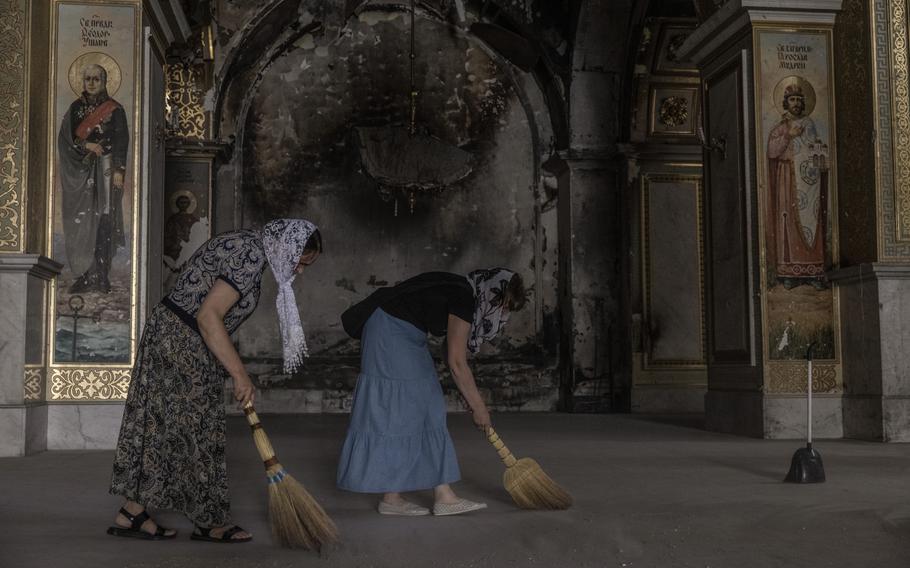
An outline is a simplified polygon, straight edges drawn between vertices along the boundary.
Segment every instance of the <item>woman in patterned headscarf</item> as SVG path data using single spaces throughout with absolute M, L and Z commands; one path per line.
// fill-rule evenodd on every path
M 250 541 L 251 535 L 230 522 L 225 459 L 225 421 L 223 387 L 228 375 L 233 381 L 233 393 L 240 406 L 253 401 L 255 389 L 229 336 L 257 308 L 262 275 L 267 263 L 278 284 L 277 306 L 286 372 L 292 372 L 308 352 L 291 285 L 296 274 L 315 261 L 322 250 L 321 236 L 316 226 L 304 219 L 280 219 L 269 222 L 261 231 L 241 230 L 224 233 L 207 241 L 190 257 L 173 290 L 151 311 L 139 345 L 116 452 L 110 491 L 127 499 L 108 534 L 154 540 L 172 539 L 177 532 L 159 526 L 147 515 L 146 507 L 181 510 L 195 524 L 192 539 L 231 543 Z
M 467 357 L 467 352 L 477 353 L 482 343 L 495 337 L 502 329 L 511 313 L 522 308 L 525 302 L 525 292 L 520 276 L 505 268 L 472 271 L 467 277 L 441 272 L 426 273 L 407 280 L 393 287 L 380 289 L 342 314 L 344 328 L 348 334 L 361 340 L 361 370 L 355 390 L 351 420 L 339 463 L 337 483 L 340 488 L 356 492 L 384 494 L 377 508 L 380 514 L 416 516 L 429 514 L 430 510 L 404 499 L 400 493 L 434 488 L 433 515 L 453 515 L 484 508 L 486 504 L 473 502 L 456 496 L 449 484 L 461 478 L 454 449 L 446 425 L 446 406 L 433 361 L 427 346 L 427 333 L 446 337 L 446 359 L 457 387 L 470 408 L 475 426 L 484 430 L 491 425 L 489 412 L 478 391 Z

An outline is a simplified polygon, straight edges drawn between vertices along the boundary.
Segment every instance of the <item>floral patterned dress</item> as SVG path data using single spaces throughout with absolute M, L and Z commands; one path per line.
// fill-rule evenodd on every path
M 216 527 L 230 523 L 230 504 L 228 496 L 225 455 L 225 416 L 223 387 L 228 374 L 202 340 L 194 317 L 217 279 L 222 279 L 238 291 L 240 298 L 224 317 L 227 332 L 232 334 L 255 309 L 259 301 L 261 277 L 267 262 L 259 231 L 240 230 L 221 234 L 209 240 L 191 257 L 171 293 L 154 308 L 146 323 L 139 346 L 123 417 L 115 458 L 110 492 L 146 506 L 182 511 L 194 524 L 203 527 Z

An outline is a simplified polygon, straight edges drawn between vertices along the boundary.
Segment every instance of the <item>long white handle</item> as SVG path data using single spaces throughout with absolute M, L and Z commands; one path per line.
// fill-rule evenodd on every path
M 813 421 L 812 416 L 812 393 L 813 389 L 812 372 L 812 359 L 809 359 L 808 364 L 808 386 L 807 390 L 808 396 L 807 395 L 808 415 L 808 426 L 807 430 L 808 434 L 808 444 L 811 445 L 812 441 L 812 425 Z

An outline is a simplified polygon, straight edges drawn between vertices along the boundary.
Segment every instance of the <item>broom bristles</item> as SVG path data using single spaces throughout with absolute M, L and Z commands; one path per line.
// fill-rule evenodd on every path
M 527 509 L 542 509 L 559 510 L 568 509 L 572 504 L 572 497 L 545 473 L 536 461 L 530 458 L 516 459 L 492 427 L 486 427 L 486 434 L 489 441 L 494 447 L 507 468 L 503 476 L 503 481 L 506 489 L 519 507 Z
M 285 472 L 283 478 L 279 482 L 270 484 L 270 514 L 272 518 L 273 533 L 282 545 L 293 548 L 303 548 L 321 551 L 324 546 L 334 544 L 339 541 L 338 529 L 332 520 L 311 494 L 295 479 Z
M 304 548 L 309 550 L 318 549 L 318 544 L 308 532 L 299 519 L 294 508 L 290 503 L 286 493 L 280 490 L 277 483 L 271 483 L 268 490 L 269 496 L 269 515 L 273 538 L 282 546 L 294 548 Z
M 530 458 L 522 458 L 504 472 L 503 480 L 506 488 L 518 506 L 525 509 L 538 509 L 561 510 L 568 509 L 573 503 L 572 497 L 549 476 L 542 469 L 537 462 Z
M 257 449 L 266 466 L 266 474 L 269 480 L 269 513 L 273 536 L 282 546 L 293 548 L 303 548 L 321 552 L 324 546 L 339 542 L 339 535 L 336 525 L 311 494 L 278 463 L 275 453 L 252 405 L 247 402 L 244 411 L 253 430 L 253 438 Z
M 572 497 L 542 469 L 538 463 L 530 458 L 522 458 L 514 465 L 506 470 L 502 477 L 503 483 L 516 504 L 523 509 L 567 509 L 572 506 Z

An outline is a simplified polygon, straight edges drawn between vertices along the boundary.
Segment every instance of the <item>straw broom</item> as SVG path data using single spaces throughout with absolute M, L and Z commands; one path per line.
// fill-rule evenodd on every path
M 283 546 L 291 548 L 303 548 L 320 552 L 324 546 L 338 542 L 339 534 L 335 524 L 309 492 L 285 470 L 279 462 L 252 404 L 248 403 L 243 409 L 251 428 L 255 444 L 265 466 L 268 481 L 269 505 L 269 513 L 273 536 Z
M 537 462 L 530 458 L 517 459 L 505 445 L 493 428 L 489 427 L 486 431 L 486 435 L 489 441 L 497 451 L 500 457 L 507 468 L 503 475 L 504 486 L 518 506 L 525 509 L 540 509 L 561 510 L 568 509 L 572 504 L 572 497 L 545 473 Z

